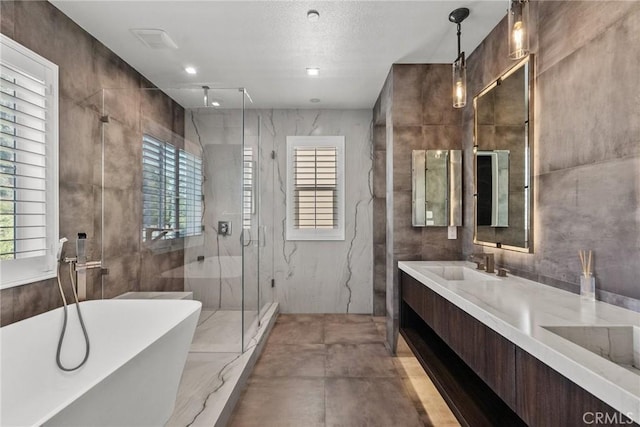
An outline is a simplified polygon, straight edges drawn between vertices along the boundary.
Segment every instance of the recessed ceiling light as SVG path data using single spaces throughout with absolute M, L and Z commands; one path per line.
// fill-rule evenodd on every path
M 215 107 L 220 107 L 222 105 L 222 101 L 220 100 L 214 100 L 216 99 L 212 100 L 211 105 Z
M 184 70 L 189 74 L 193 75 L 197 74 L 197 72 L 195 68 L 191 66 L 186 66 Z
M 312 76 L 318 76 L 319 74 L 320 69 L 318 68 L 306 68 L 307 75 Z
M 319 103 L 321 100 L 318 98 L 311 98 L 310 101 L 312 103 Z
M 312 22 L 315 22 L 319 20 L 320 15 L 318 11 L 314 10 L 309 10 L 307 13 L 307 19 Z

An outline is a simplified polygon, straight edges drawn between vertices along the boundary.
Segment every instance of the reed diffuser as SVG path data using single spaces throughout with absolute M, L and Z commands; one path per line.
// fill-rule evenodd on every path
M 581 297 L 585 300 L 591 301 L 595 301 L 595 278 L 592 271 L 592 251 L 580 250 L 579 253 L 582 269 L 582 273 L 580 277 L 580 293 Z

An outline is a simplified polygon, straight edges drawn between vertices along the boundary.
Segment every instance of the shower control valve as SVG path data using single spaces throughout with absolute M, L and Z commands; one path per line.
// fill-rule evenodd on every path
M 227 236 L 231 236 L 232 232 L 231 223 L 230 221 L 218 221 L 218 235 Z

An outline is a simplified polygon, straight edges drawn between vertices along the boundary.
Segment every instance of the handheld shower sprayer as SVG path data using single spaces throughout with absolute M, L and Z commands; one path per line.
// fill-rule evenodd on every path
M 66 237 L 64 237 L 59 240 L 59 244 L 57 254 L 57 259 L 58 263 L 61 263 L 63 261 L 64 249 L 64 244 L 69 241 L 68 240 Z

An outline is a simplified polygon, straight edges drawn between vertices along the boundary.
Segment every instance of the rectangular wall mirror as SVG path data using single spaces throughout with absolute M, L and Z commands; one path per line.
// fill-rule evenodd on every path
M 533 57 L 529 56 L 511 68 L 474 98 L 475 122 L 474 130 L 475 170 L 475 224 L 474 243 L 484 245 L 527 252 L 532 251 L 531 238 L 531 178 L 530 151 L 532 112 Z
M 462 226 L 462 155 L 461 150 L 413 150 L 412 155 L 412 223 L 413 227 L 436 226 Z

